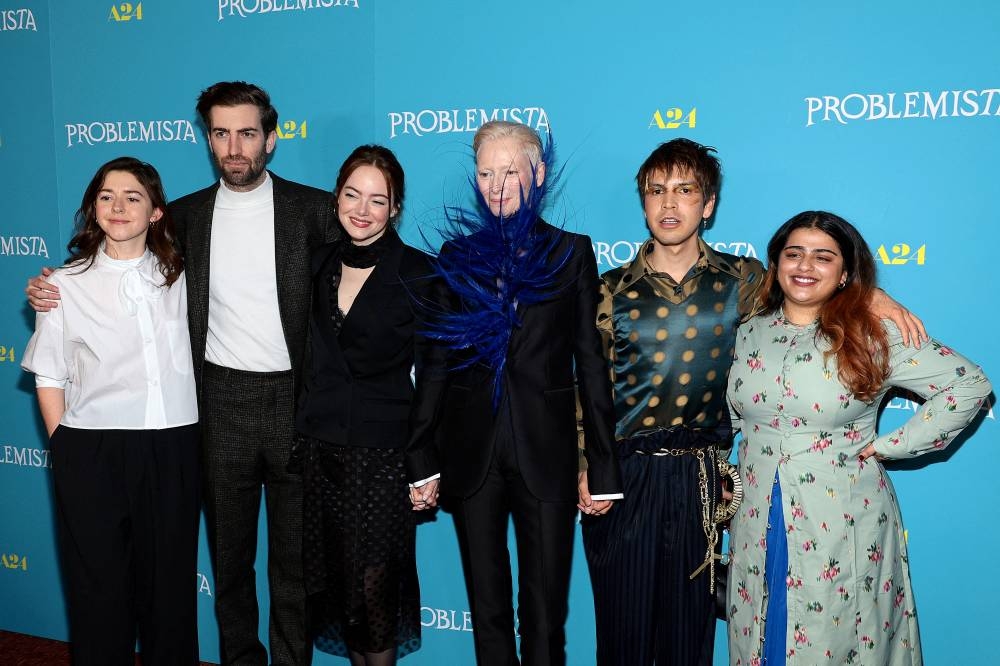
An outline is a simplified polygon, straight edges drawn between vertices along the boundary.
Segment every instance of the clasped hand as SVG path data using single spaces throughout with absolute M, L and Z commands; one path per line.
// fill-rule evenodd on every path
M 411 503 L 413 504 L 413 511 L 419 511 L 437 506 L 439 479 L 435 479 L 417 487 L 411 487 L 409 491 Z

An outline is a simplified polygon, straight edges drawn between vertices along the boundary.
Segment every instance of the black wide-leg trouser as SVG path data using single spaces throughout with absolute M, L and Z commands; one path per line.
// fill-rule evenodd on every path
M 199 510 L 198 424 L 160 430 L 90 430 L 59 426 L 50 438 L 59 549 L 69 616 L 72 658 L 75 666 L 133 665 L 137 628 L 145 666 L 198 664 L 197 613 L 197 553 Z

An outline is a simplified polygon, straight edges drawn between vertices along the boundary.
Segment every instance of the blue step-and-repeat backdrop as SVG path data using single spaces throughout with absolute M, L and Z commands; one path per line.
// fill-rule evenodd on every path
M 553 134 L 565 172 L 548 217 L 591 236 L 603 271 L 629 260 L 646 234 L 633 179 L 640 162 L 660 142 L 682 135 L 717 147 L 726 172 L 717 215 L 704 236 L 718 249 L 761 257 L 772 230 L 801 209 L 829 209 L 856 223 L 876 252 L 883 286 L 923 318 L 933 334 L 980 362 L 995 381 L 999 376 L 996 258 L 1000 242 L 997 153 L 1000 149 L 1000 5 L 982 0 L 958 3 L 911 1 L 810 3 L 792 1 L 691 3 L 410 0 L 75 0 L 0 0 L 0 564 L 0 629 L 65 639 L 67 628 L 54 540 L 48 453 L 31 381 L 18 366 L 34 322 L 23 296 L 24 281 L 45 265 L 61 264 L 82 190 L 98 164 L 118 155 L 135 155 L 158 166 L 171 199 L 207 185 L 215 178 L 193 104 L 200 90 L 218 80 L 248 79 L 268 89 L 279 111 L 279 143 L 270 167 L 283 177 L 330 189 L 342 158 L 358 143 L 380 142 L 395 150 L 406 170 L 409 189 L 401 234 L 415 243 L 442 218 L 442 204 L 468 201 L 472 133 L 489 118 L 512 119 Z M 995 525 L 1000 493 L 992 472 L 997 425 L 992 410 L 960 445 L 926 462 L 892 472 L 906 522 L 928 664 L 995 663 L 996 579 L 990 572 L 1000 541 Z M 418 529 L 424 645 L 406 664 L 473 664 L 471 625 L 451 518 L 442 512 Z M 586 567 L 580 550 L 574 564 L 568 647 L 570 664 L 594 663 L 593 610 Z M 203 537 L 198 579 L 202 659 L 218 659 L 211 570 Z M 898 397 L 886 406 L 882 427 L 894 426 L 912 413 L 915 405 Z M 267 611 L 264 538 L 257 558 L 261 606 Z M 716 663 L 725 663 L 725 629 L 720 623 Z M 346 662 L 318 653 L 317 665 Z

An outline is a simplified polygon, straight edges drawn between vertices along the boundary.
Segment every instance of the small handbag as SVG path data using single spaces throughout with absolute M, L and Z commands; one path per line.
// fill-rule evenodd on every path
M 727 523 L 735 514 L 743 500 L 744 492 L 743 483 L 736 466 L 719 457 L 717 464 L 719 474 L 725 483 L 727 478 L 731 487 L 732 498 L 727 501 L 720 501 L 716 506 L 714 521 L 719 524 Z
M 743 484 L 736 467 L 721 458 L 717 460 L 720 476 L 724 479 L 728 478 L 731 486 L 732 499 L 725 502 L 720 501 L 716 507 L 715 517 L 716 523 L 725 524 L 735 515 L 742 501 L 744 494 Z M 728 621 L 727 604 L 727 589 L 729 569 L 729 562 L 724 558 L 715 564 L 714 571 L 715 614 L 718 620 Z

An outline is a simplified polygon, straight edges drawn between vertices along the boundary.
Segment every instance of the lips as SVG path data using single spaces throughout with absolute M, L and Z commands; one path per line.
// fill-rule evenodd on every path
M 793 284 L 800 286 L 811 286 L 819 282 L 818 278 L 815 278 L 803 276 L 791 276 L 791 280 Z
M 520 207 L 520 202 L 512 198 L 505 198 L 501 199 L 490 199 L 489 201 L 490 209 L 494 214 L 506 216 L 513 215 Z

